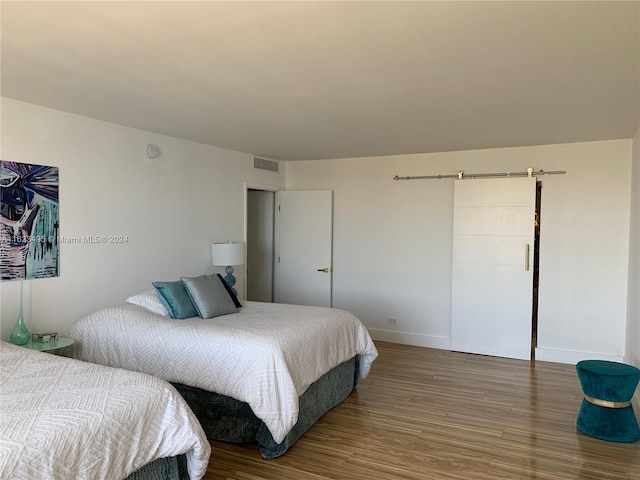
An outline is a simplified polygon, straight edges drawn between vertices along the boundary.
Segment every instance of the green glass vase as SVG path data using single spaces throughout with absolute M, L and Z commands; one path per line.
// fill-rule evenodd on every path
M 17 321 L 14 327 L 11 332 L 10 337 L 10 342 L 16 345 L 23 345 L 27 343 L 30 339 L 30 333 L 24 322 L 23 315 L 23 283 L 21 279 L 20 290 L 20 299 L 18 316 Z

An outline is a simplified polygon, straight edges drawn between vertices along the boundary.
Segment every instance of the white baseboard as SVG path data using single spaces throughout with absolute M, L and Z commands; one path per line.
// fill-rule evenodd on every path
M 376 340 L 400 344 L 447 350 L 451 350 L 451 337 L 442 337 L 380 329 L 373 329 L 369 328 L 368 330 L 373 340 Z M 624 362 L 622 356 L 601 354 L 588 352 L 542 348 L 536 348 L 535 361 L 544 361 L 568 364 L 575 364 L 580 361 L 590 359 L 605 360 L 617 362 Z
M 623 362 L 622 356 L 601 354 L 589 352 L 575 351 L 544 348 L 536 348 L 535 353 L 535 357 L 536 361 L 544 361 L 569 364 L 577 364 L 579 361 L 591 359 L 598 360 L 605 360 L 617 362 Z
M 368 329 L 372 339 L 382 341 L 400 344 L 432 348 L 448 350 L 450 347 L 450 337 L 441 337 L 419 334 L 393 331 L 378 329 Z

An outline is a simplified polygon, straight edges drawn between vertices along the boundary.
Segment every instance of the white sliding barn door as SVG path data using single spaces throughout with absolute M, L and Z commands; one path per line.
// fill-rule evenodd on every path
M 521 359 L 531 359 L 533 271 L 534 221 L 536 194 L 536 177 L 523 178 L 455 180 L 453 248 L 451 349 L 458 351 Z
M 333 208 L 332 203 L 333 191 L 280 191 L 276 193 L 277 237 L 276 280 L 275 301 L 279 303 L 332 307 L 332 221 Z

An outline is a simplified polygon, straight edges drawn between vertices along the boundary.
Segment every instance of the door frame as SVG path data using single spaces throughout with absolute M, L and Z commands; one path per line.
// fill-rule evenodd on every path
M 280 187 L 272 185 L 268 185 L 250 182 L 244 182 L 244 231 L 243 236 L 245 244 L 245 248 L 248 248 L 248 194 L 249 190 L 255 190 L 273 192 L 277 192 L 285 189 Z M 248 266 L 245 261 L 244 270 L 244 279 L 245 277 L 243 295 L 246 300 L 247 297 L 247 282 L 248 276 L 247 274 Z M 272 254 L 275 259 L 276 248 L 279 237 L 274 224 L 274 248 Z M 275 217 L 275 204 L 274 206 L 274 219 Z M 275 269 L 272 276 L 275 277 Z M 273 287 L 275 290 L 275 281 Z

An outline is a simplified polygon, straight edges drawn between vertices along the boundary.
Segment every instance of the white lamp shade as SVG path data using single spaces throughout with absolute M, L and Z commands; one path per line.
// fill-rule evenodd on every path
M 229 242 L 227 243 L 216 243 L 212 244 L 212 262 L 214 266 L 224 266 L 243 265 L 245 262 L 245 245 L 241 242 L 233 243 Z

